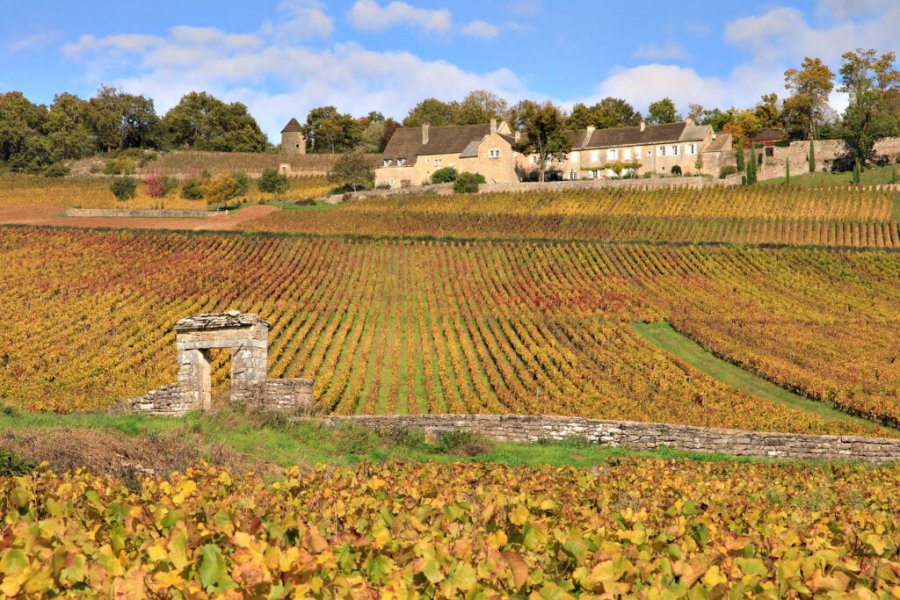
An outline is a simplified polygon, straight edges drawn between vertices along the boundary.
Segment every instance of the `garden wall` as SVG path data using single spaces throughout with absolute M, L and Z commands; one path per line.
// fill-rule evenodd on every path
M 173 209 L 101 209 L 93 208 L 89 209 L 77 208 L 65 208 L 62 213 L 66 217 L 114 217 L 119 218 L 123 217 L 162 218 L 206 218 L 220 213 L 203 210 Z
M 596 444 L 637 449 L 652 449 L 663 446 L 682 450 L 768 458 L 860 460 L 875 463 L 900 461 L 900 439 L 841 436 L 821 436 L 762 432 L 638 422 L 595 420 L 573 417 L 506 415 L 402 415 L 398 416 L 333 416 L 321 418 L 320 422 L 327 426 L 343 423 L 351 423 L 377 429 L 408 428 L 419 429 L 431 434 L 439 434 L 455 430 L 469 431 L 501 441 L 532 442 L 544 439 L 561 440 L 568 438 L 583 438 Z

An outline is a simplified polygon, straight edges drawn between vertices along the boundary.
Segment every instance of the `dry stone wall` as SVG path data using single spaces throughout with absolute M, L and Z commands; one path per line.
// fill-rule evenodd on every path
M 822 436 L 748 431 L 655 423 L 597 420 L 574 417 L 507 415 L 403 415 L 399 416 L 335 416 L 321 418 L 320 422 L 326 426 L 348 423 L 379 429 L 409 428 L 422 430 L 431 434 L 440 434 L 456 430 L 468 431 L 501 441 L 532 442 L 545 439 L 562 440 L 569 438 L 583 438 L 596 444 L 637 449 L 652 449 L 663 446 L 681 450 L 755 457 L 801 459 L 854 460 L 876 463 L 900 461 L 900 439 L 870 438 L 847 436 Z
M 99 209 L 67 208 L 62 211 L 63 216 L 72 217 L 111 217 L 120 218 L 124 217 L 129 218 L 135 217 L 146 218 L 208 218 L 222 213 L 200 210 L 178 209 Z

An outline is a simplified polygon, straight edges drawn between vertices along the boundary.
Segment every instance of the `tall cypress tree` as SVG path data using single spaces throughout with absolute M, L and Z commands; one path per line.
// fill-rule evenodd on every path
M 751 185 L 755 184 L 757 180 L 756 175 L 756 165 L 755 148 L 755 144 L 752 144 L 750 149 L 749 160 L 746 166 L 746 179 L 747 185 Z
M 788 185 L 790 184 L 790 172 L 789 161 L 786 157 L 785 162 L 785 184 Z
M 809 140 L 809 173 L 815 173 L 815 154 L 813 140 Z

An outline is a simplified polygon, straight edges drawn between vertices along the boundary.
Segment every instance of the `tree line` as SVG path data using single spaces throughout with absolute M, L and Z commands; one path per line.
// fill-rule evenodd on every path
M 645 116 L 624 99 L 609 96 L 593 104 L 577 103 L 569 111 L 553 103 L 525 100 L 512 104 L 490 91 L 474 90 L 457 102 L 426 98 L 411 108 L 401 123 L 374 110 L 361 118 L 340 111 L 334 106 L 315 107 L 308 112 L 303 128 L 309 153 L 382 152 L 397 127 L 429 124 L 433 126 L 484 124 L 492 119 L 505 120 L 524 135 L 520 150 L 550 156 L 569 151 L 565 130 L 593 127 L 598 129 L 678 122 L 688 117 L 715 130 L 731 133 L 737 146 L 768 127 L 784 130 L 787 139 L 844 139 L 855 161 L 863 165 L 872 158 L 875 139 L 900 135 L 900 76 L 895 66 L 895 53 L 859 49 L 845 53 L 837 75 L 818 58 L 806 57 L 799 66 L 785 71 L 785 98 L 771 91 L 750 108 L 708 108 L 691 103 L 683 116 L 669 97 L 651 103 Z M 204 92 L 190 92 L 162 117 L 156 113 L 152 99 L 104 86 L 87 101 L 69 93 L 58 94 L 49 106 L 34 104 L 17 91 L 0 95 L 0 163 L 15 171 L 39 172 L 61 161 L 132 148 L 261 152 L 275 150 L 243 103 L 226 103 Z M 842 115 L 835 112 L 827 102 L 839 75 L 838 90 L 848 94 L 849 105 Z

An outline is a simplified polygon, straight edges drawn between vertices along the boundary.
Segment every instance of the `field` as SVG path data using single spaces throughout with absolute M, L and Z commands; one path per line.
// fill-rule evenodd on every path
M 80 208 L 154 208 L 203 210 L 207 208 L 206 200 L 188 200 L 180 197 L 177 190 L 162 198 L 153 198 L 147 193 L 146 186 L 139 182 L 136 197 L 124 203 L 117 201 L 110 189 L 110 180 L 105 177 L 78 177 L 52 178 L 24 175 L 0 175 L 0 209 L 24 205 L 59 208 L 75 207 Z M 333 188 L 323 176 L 290 178 L 291 186 L 285 197 L 291 200 L 320 197 Z M 242 200 L 248 202 L 272 201 L 271 194 L 259 192 L 254 185 Z
M 234 309 L 258 313 L 272 323 L 269 359 L 270 377 L 312 376 L 322 408 L 338 413 L 493 412 L 560 414 L 770 430 L 897 435 L 858 421 L 833 420 L 734 390 L 652 345 L 631 327 L 631 322 L 669 322 L 711 350 L 786 387 L 870 418 L 896 422 L 900 416 L 900 381 L 895 340 L 900 336 L 900 254 L 884 251 L 544 242 L 385 240 L 70 230 L 6 229 L 0 241 L 0 308 L 6 316 L 6 334 L 0 343 L 0 400 L 34 410 L 66 412 L 101 407 L 175 380 L 173 323 L 180 317 L 201 312 Z M 214 382 L 220 389 L 227 384 L 226 352 L 216 356 Z
M 633 594 L 638 597 L 892 597 L 900 586 L 899 469 L 828 465 L 711 463 L 623 458 L 603 463 L 592 469 L 398 463 L 341 468 L 292 469 L 272 483 L 204 465 L 166 478 L 145 478 L 134 492 L 118 481 L 79 472 L 59 476 L 51 472 L 0 480 L 0 514 L 4 515 L 4 535 L 0 540 L 0 590 L 5 596 L 93 592 L 105 597 L 182 594 L 200 598 L 225 593 L 256 597 L 431 596 L 568 598 Z
M 561 193 L 490 194 L 473 196 L 396 196 L 351 203 L 327 214 L 301 211 L 272 215 L 254 224 L 253 229 L 264 231 L 373 236 L 399 236 L 445 238 L 542 239 L 664 242 L 776 244 L 900 248 L 900 192 L 869 188 L 853 189 L 843 188 L 817 189 L 800 187 L 756 188 L 667 189 L 652 191 L 598 189 Z

